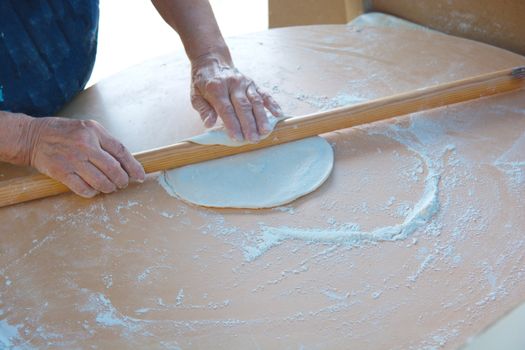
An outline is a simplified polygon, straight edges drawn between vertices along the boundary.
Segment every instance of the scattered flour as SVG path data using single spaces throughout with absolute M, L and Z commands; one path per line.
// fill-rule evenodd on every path
M 360 225 L 355 223 L 347 223 L 327 228 L 305 228 L 282 226 L 274 227 L 260 224 L 260 234 L 255 245 L 244 245 L 244 251 L 246 261 L 253 261 L 270 249 L 289 240 L 301 240 L 311 242 L 321 242 L 342 243 L 357 246 L 367 243 L 375 242 L 404 240 L 417 230 L 425 226 L 439 210 L 439 186 L 443 164 L 443 156 L 452 149 L 454 145 L 446 145 L 440 153 L 433 152 L 434 156 L 430 155 L 426 148 L 427 137 L 425 134 L 427 130 L 426 125 L 420 125 L 414 120 L 412 127 L 404 130 L 394 125 L 390 126 L 390 130 L 382 133 L 405 145 L 409 149 L 419 155 L 426 165 L 427 173 L 423 194 L 417 203 L 416 202 L 410 210 L 404 209 L 405 217 L 401 223 L 391 226 L 378 227 L 370 231 L 364 231 L 360 229 Z M 423 164 L 418 164 L 415 173 L 423 173 Z M 387 206 L 392 205 L 395 199 L 390 198 Z M 421 138 L 416 141 L 412 140 L 414 136 Z M 371 135 L 378 131 L 370 131 Z
M 525 192 L 525 133 L 515 141 L 512 146 L 493 162 L 493 165 L 505 174 L 512 193 L 521 194 Z
M 21 327 L 21 325 L 12 325 L 8 323 L 4 318 L 0 322 L 0 346 L 1 346 L 7 349 L 12 348 L 17 344 L 21 343 L 21 335 L 19 330 Z
M 348 292 L 344 293 L 344 294 L 332 289 L 325 289 L 321 291 L 323 295 L 324 295 L 328 298 L 334 301 L 343 301 L 348 299 L 350 295 L 350 293 Z
M 344 93 L 338 93 L 336 96 L 331 98 L 327 96 L 319 96 L 303 94 L 298 94 L 294 97 L 299 101 L 304 102 L 320 110 L 328 110 L 339 107 L 357 104 L 363 102 L 367 100 L 367 98 L 357 96 Z
M 164 299 L 154 297 L 132 310 L 119 310 L 109 296 L 114 283 L 112 274 L 100 275 L 103 292 L 79 289 L 86 299 L 78 303 L 78 310 L 86 315 L 82 324 L 87 336 L 94 336 L 100 327 L 118 332 L 128 339 L 137 339 L 150 336 L 152 331 L 164 327 L 171 329 L 193 331 L 198 327 L 218 326 L 226 328 L 280 322 L 302 322 L 321 317 L 335 318 L 340 313 L 360 305 L 367 299 L 382 301 L 401 288 L 416 288 L 433 276 L 428 272 L 446 268 L 450 273 L 472 262 L 472 258 L 461 249 L 461 244 L 477 242 L 471 238 L 487 234 L 491 222 L 484 203 L 477 203 L 471 199 L 458 206 L 454 193 L 463 191 L 469 197 L 476 196 L 482 183 L 474 176 L 477 165 L 459 157 L 460 142 L 456 145 L 453 137 L 446 143 L 447 128 L 455 130 L 452 124 L 411 117 L 409 126 L 393 124 L 364 129 L 371 135 L 386 136 L 402 144 L 415 155 L 413 164 L 403 170 L 403 177 L 412 182 L 423 182 L 423 190 L 418 200 L 411 203 L 394 196 L 387 197 L 381 209 L 400 219 L 398 224 L 363 230 L 359 223 L 339 222 L 332 214 L 342 203 L 324 201 L 320 211 L 325 213 L 318 227 L 304 227 L 268 225 L 262 217 L 248 230 L 228 224 L 228 214 L 204 210 L 198 214 L 204 223 L 199 228 L 200 232 L 217 237 L 244 254 L 245 262 L 231 271 L 239 274 L 238 283 L 259 264 L 274 268 L 282 261 L 280 255 L 268 263 L 262 256 L 277 245 L 289 244 L 294 257 L 310 248 L 316 254 L 292 266 L 286 266 L 253 286 L 252 293 L 258 293 L 284 283 L 291 285 L 297 275 L 309 273 L 321 260 L 344 263 L 347 270 L 353 270 L 352 261 L 335 260 L 344 249 L 354 249 L 359 256 L 360 249 L 384 241 L 405 241 L 399 247 L 409 252 L 411 259 L 403 266 L 401 286 L 392 283 L 386 272 L 382 281 L 368 284 L 356 281 L 353 289 L 345 290 L 331 286 L 312 289 L 301 289 L 301 285 L 283 289 L 280 296 L 313 293 L 320 294 L 328 304 L 270 319 L 197 319 L 180 320 L 153 318 L 157 313 L 168 310 L 228 310 L 238 299 L 209 301 L 206 296 L 201 304 L 191 304 L 191 290 L 180 288 Z M 491 255 L 475 261 L 476 266 L 465 277 L 467 288 L 451 287 L 457 293 L 443 298 L 439 308 L 420 317 L 416 322 L 424 322 L 423 317 L 431 318 L 442 309 L 465 313 L 464 320 L 451 322 L 427 334 L 424 340 L 411 348 L 437 349 L 458 338 L 465 324 L 479 322 L 480 309 L 493 310 L 495 302 L 511 295 L 514 286 L 525 279 L 525 268 L 516 262 L 523 261 L 525 241 L 513 239 L 497 256 Z M 116 216 L 121 221 L 130 213 L 138 215 L 133 208 L 144 204 L 136 201 L 126 201 L 109 211 L 102 202 L 88 207 L 84 211 L 65 213 L 52 219 L 58 224 L 99 226 L 90 233 L 97 235 L 108 246 L 117 231 L 112 222 Z M 524 133 L 510 148 L 492 159 L 488 166 L 504 174 L 508 192 L 519 202 L 523 199 L 525 162 L 523 158 L 525 139 Z M 29 337 L 27 333 L 31 322 L 39 324 L 39 320 L 25 320 L 20 325 L 5 317 L 0 322 L 0 347 L 15 348 Z M 17 288 L 17 277 L 8 273 L 10 268 L 56 240 L 57 236 L 50 232 L 47 236 L 33 240 L 31 248 L 18 259 L 10 262 L 0 270 L 4 278 L 3 289 Z M 389 314 L 401 312 L 403 307 L 413 307 L 396 299 L 395 306 L 364 314 L 362 318 L 348 323 L 349 328 L 359 324 L 383 321 Z M 148 287 L 158 269 L 168 273 L 173 266 L 159 264 L 146 266 L 134 281 L 138 287 Z M 187 225 L 187 206 L 153 213 Z M 58 342 L 64 337 L 43 324 L 38 327 L 31 336 Z M 290 205 L 272 209 L 273 213 L 292 219 L 300 218 L 301 209 Z M 505 233 L 515 231 L 519 224 L 509 217 L 498 234 L 505 240 Z M 460 210 L 447 213 L 447 224 L 441 219 L 453 202 Z M 357 203 L 362 213 L 369 213 L 367 203 Z M 170 348 L 180 348 L 176 342 L 168 342 Z M 10 313 L 0 309 L 0 319 Z M 498 211 L 498 204 L 490 203 Z

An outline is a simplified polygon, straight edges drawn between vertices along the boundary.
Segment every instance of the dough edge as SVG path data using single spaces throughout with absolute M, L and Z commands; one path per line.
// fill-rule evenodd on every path
M 319 136 L 308 138 L 266 148 L 247 153 L 235 155 L 230 157 L 240 157 L 268 152 L 274 147 L 290 147 L 290 144 L 310 143 L 314 140 L 318 141 L 319 148 L 318 150 L 320 157 L 329 157 L 324 164 L 325 168 L 320 176 L 313 181 L 304 184 L 303 188 L 292 195 L 281 200 L 277 200 L 271 196 L 263 203 L 257 203 L 257 205 L 246 204 L 242 205 L 230 205 L 226 204 L 221 206 L 188 199 L 180 195 L 170 182 L 169 173 L 177 171 L 179 168 L 163 172 L 159 177 L 158 181 L 169 195 L 180 199 L 187 203 L 204 207 L 213 208 L 257 209 L 272 208 L 287 204 L 315 191 L 326 181 L 332 172 L 334 163 L 334 151 L 331 145 L 323 138 Z M 194 143 L 206 145 L 224 145 L 233 147 L 237 147 L 246 144 L 246 141 L 240 142 L 230 139 L 223 128 L 216 128 L 190 138 L 186 140 Z M 273 127 L 280 121 L 274 117 L 271 121 Z M 264 136 L 269 137 L 271 133 Z M 299 159 L 298 162 L 303 161 Z

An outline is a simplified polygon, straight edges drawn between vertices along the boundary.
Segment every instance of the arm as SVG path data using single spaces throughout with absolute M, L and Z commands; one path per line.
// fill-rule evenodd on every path
M 152 0 L 154 5 L 163 18 L 180 36 L 190 61 L 193 61 L 207 55 L 214 55 L 226 64 L 233 65 L 228 48 L 223 38 L 214 16 L 213 12 L 208 0 Z
M 92 197 L 100 192 L 107 193 L 113 192 L 118 188 L 125 188 L 130 180 L 142 181 L 145 176 L 142 166 L 136 161 L 125 147 L 115 139 L 99 124 L 93 121 L 84 121 L 53 117 L 41 118 L 35 118 L 22 114 L 18 114 L 0 111 L 0 161 L 23 166 L 32 166 L 41 172 L 63 183 L 76 193 L 84 197 Z
M 163 18 L 180 36 L 192 66 L 192 104 L 199 113 L 206 126 L 210 127 L 215 124 L 217 117 L 221 118 L 230 136 L 238 140 L 246 139 L 253 142 L 258 141 L 260 135 L 271 132 L 265 110 L 266 107 L 275 117 L 283 116 L 280 108 L 270 95 L 263 91 L 250 79 L 242 74 L 235 68 L 228 48 L 221 34 L 208 0 L 151 0 Z
M 29 164 L 28 155 L 26 151 L 25 143 L 29 138 L 29 127 L 31 119 L 30 117 L 23 114 L 17 114 L 0 111 L 0 161 L 23 166 Z

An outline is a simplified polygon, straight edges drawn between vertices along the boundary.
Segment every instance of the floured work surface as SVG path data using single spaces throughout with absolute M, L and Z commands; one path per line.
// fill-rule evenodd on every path
M 524 207 L 525 92 L 521 91 L 325 135 L 335 149 L 334 173 L 320 189 L 284 207 L 267 210 L 213 210 L 190 206 L 167 195 L 153 176 L 145 183 L 118 194 L 89 201 L 66 195 L 0 210 L 2 226 L 0 266 L 1 342 L 39 348 L 47 344 L 68 349 L 96 344 L 101 348 L 302 348 L 306 349 L 341 348 L 455 348 L 519 303 L 525 294 L 524 237 L 525 228 Z M 238 67 L 272 92 L 288 114 L 296 115 L 376 98 L 525 63 L 525 58 L 491 47 L 431 32 L 386 28 L 339 26 L 314 26 L 274 30 L 230 40 Z M 97 118 L 134 151 L 165 145 L 203 132 L 198 116 L 190 109 L 188 88 L 188 63 L 180 55 L 164 57 L 130 69 L 85 92 L 63 113 Z M 14 172 L 5 168 L 4 179 Z

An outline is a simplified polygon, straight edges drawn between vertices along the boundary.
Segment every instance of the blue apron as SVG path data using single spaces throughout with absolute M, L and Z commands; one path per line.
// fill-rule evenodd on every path
M 99 12 L 99 0 L 0 0 L 0 110 L 23 113 L 33 116 L 49 116 L 54 114 L 84 88 L 92 71 L 96 54 Z

